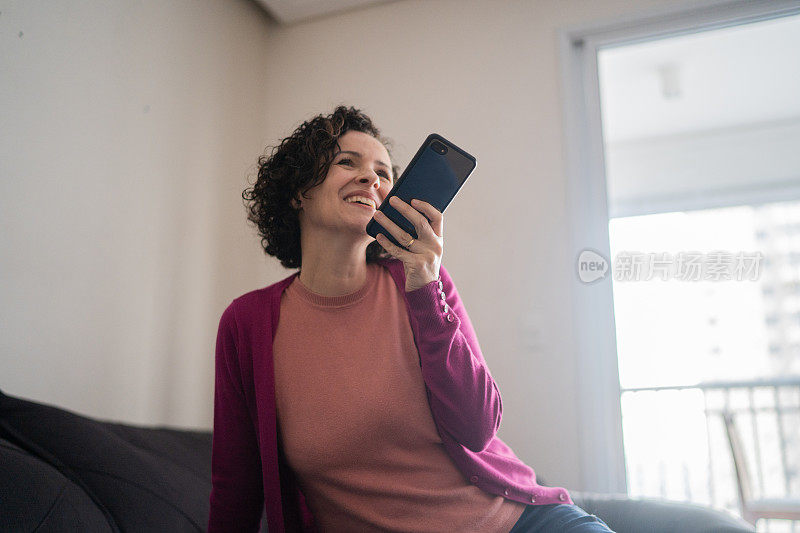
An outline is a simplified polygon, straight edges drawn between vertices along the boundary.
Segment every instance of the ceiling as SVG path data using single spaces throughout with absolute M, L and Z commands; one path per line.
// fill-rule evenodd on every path
M 732 128 L 760 123 L 776 123 L 800 120 L 800 38 L 800 15 L 601 50 L 598 56 L 598 68 L 604 137 L 607 142 L 685 134 L 690 132 Z M 257 0 L 280 25 L 290 25 L 399 0 Z
M 599 54 L 598 70 L 600 82 L 604 136 L 607 142 L 749 126 L 761 123 L 777 123 L 800 120 L 800 15 L 788 17 L 602 50 Z
M 257 0 L 281 25 L 289 25 L 340 12 L 388 2 L 393 0 Z

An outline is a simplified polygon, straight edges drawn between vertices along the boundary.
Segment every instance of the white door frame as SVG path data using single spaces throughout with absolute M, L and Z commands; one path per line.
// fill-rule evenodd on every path
M 626 20 L 564 28 L 559 31 L 559 45 L 562 85 L 564 90 L 563 107 L 567 184 L 568 218 L 571 224 L 568 263 L 575 269 L 570 288 L 574 315 L 576 360 L 578 365 L 578 397 L 582 491 L 627 493 L 627 487 L 623 446 L 619 382 L 610 262 L 607 277 L 590 284 L 582 283 L 577 274 L 577 261 L 581 250 L 592 249 L 611 261 L 608 230 L 608 214 L 597 64 L 597 53 L 602 48 L 715 29 L 800 13 L 800 0 L 713 1 L 698 6 L 684 4 Z

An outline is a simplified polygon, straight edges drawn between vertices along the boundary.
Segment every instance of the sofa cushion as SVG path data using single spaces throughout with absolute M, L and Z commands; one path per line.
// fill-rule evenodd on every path
M 624 494 L 616 495 L 604 495 L 593 493 L 584 493 L 569 491 L 574 503 L 589 513 L 600 517 L 610 528 L 618 533 L 632 533 L 636 532 L 659 533 L 687 532 L 700 533 L 738 533 L 755 532 L 753 526 L 746 522 L 725 512 L 702 506 L 689 503 L 647 498 L 631 498 Z
M 55 468 L 7 440 L 0 438 L 0 530 L 7 532 L 83 531 L 100 532 L 118 531 L 82 488 L 72 482 Z
M 96 501 L 101 509 L 107 511 L 121 530 L 146 531 L 204 531 L 207 523 L 211 485 L 211 432 L 132 426 L 93 419 L 62 409 L 6 395 L 0 391 L 0 437 L 55 467 L 77 484 L 81 484 L 88 496 Z

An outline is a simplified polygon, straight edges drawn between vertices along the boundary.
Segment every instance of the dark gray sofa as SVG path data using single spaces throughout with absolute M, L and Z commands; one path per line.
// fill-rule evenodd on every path
M 141 427 L 93 419 L 57 407 L 3 394 L 0 390 L 0 531 L 7 532 L 151 532 L 205 531 L 207 523 L 211 477 L 211 432 L 181 430 L 163 427 Z M 575 503 L 603 520 L 618 533 L 646 532 L 651 533 L 693 532 L 724 533 L 755 531 L 749 524 L 716 511 L 698 506 L 654 500 L 636 500 L 621 496 L 586 494 L 571 491 Z M 266 521 L 262 519 L 262 531 L 267 531 Z

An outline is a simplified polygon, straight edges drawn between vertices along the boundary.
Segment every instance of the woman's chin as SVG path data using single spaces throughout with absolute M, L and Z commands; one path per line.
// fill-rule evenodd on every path
M 368 222 L 368 219 L 360 223 L 357 222 L 353 224 L 347 226 L 344 230 L 355 239 L 369 241 L 367 242 L 371 242 L 376 239 L 368 234 L 366 230 L 366 226 Z

